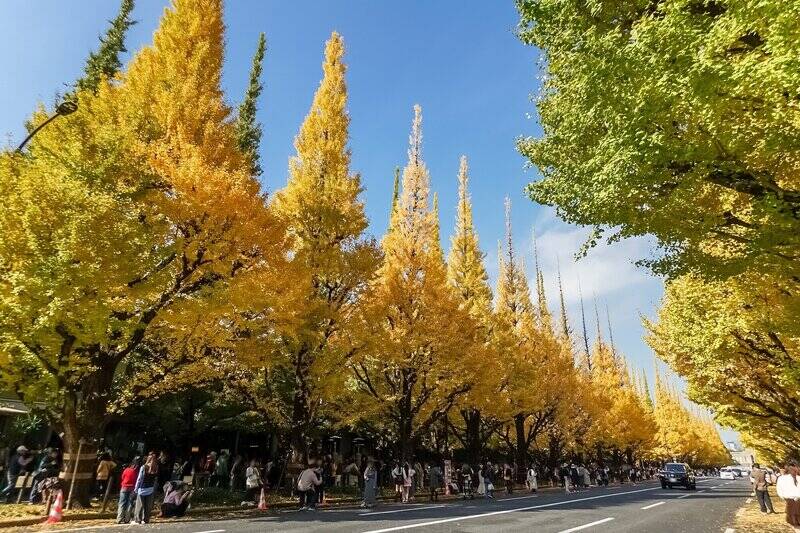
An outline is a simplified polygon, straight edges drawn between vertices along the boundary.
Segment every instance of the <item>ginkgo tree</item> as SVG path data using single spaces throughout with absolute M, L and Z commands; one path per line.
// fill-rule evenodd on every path
M 512 240 L 510 202 L 507 197 L 505 204 L 506 232 L 504 247 L 499 257 L 499 271 L 493 317 L 492 342 L 497 357 L 498 373 L 501 381 L 499 392 L 492 404 L 494 417 L 505 421 L 501 436 L 513 452 L 515 463 L 519 466 L 526 464 L 529 450 L 538 435 L 557 414 L 571 388 L 568 381 L 571 377 L 572 359 L 570 354 L 566 357 L 552 329 L 552 324 L 544 324 L 538 319 L 550 313 L 533 305 L 523 262 L 516 253 Z
M 447 282 L 447 274 L 438 239 L 438 225 L 430 201 L 430 177 L 422 157 L 422 116 L 420 106 L 415 106 L 408 158 L 402 177 L 402 189 L 391 216 L 391 224 L 382 241 L 383 261 L 360 303 L 359 329 L 353 332 L 353 343 L 362 348 L 348 361 L 352 374 L 351 386 L 355 393 L 356 417 L 382 421 L 384 429 L 394 438 L 398 458 L 410 460 L 419 441 L 471 388 L 477 377 L 475 360 L 476 322 L 462 306 L 453 288 Z
M 482 458 L 487 442 L 503 422 L 488 413 L 494 412 L 493 405 L 500 390 L 497 355 L 491 342 L 492 328 L 492 295 L 484 262 L 485 255 L 480 248 L 473 220 L 472 201 L 468 190 L 469 174 L 467 157 L 461 156 L 458 175 L 458 200 L 455 231 L 451 238 L 451 245 L 447 259 L 447 270 L 448 282 L 458 295 L 461 308 L 467 311 L 474 320 L 478 329 L 474 350 L 483 356 L 474 359 L 478 366 L 475 370 L 480 377 L 450 413 L 450 424 L 454 434 L 466 450 L 468 459 L 473 464 L 478 464 Z
M 108 404 L 125 381 L 125 366 L 135 357 L 147 357 L 147 342 L 155 335 L 184 330 L 180 319 L 196 307 L 221 299 L 238 285 L 233 280 L 276 268 L 286 256 L 282 225 L 268 210 L 248 161 L 237 146 L 234 126 L 220 85 L 224 49 L 222 0 L 176 0 L 164 14 L 150 46 L 143 48 L 113 80 L 102 76 L 97 87 L 75 90 L 79 111 L 39 132 L 26 154 L 0 153 L 0 190 L 3 200 L 0 223 L 0 374 L 3 384 L 31 404 L 44 401 L 54 422 L 63 430 L 68 469 L 70 473 L 82 440 L 82 458 L 94 452 L 108 420 Z M 89 502 L 92 462 L 83 461 L 76 483 L 75 501 Z M 46 118 L 42 110 L 31 118 L 34 125 Z
M 621 2 L 592 5 L 554 0 L 518 0 L 521 40 L 541 50 L 546 75 L 536 102 L 544 135 L 522 139 L 518 145 L 521 152 L 542 171 L 542 179 L 528 185 L 532 200 L 554 206 L 565 221 L 616 232 L 614 238 L 654 234 L 664 253 L 649 263 L 658 271 L 674 275 L 692 270 L 713 276 L 728 276 L 751 269 L 779 273 L 785 280 L 797 276 L 800 245 L 800 111 L 796 104 L 800 75 L 795 63 L 800 47 L 795 28 L 800 9 L 796 2 L 780 2 L 667 0 L 659 2 Z
M 379 253 L 373 241 L 362 236 L 367 224 L 363 202 L 358 198 L 362 190 L 359 176 L 350 172 L 349 128 L 350 120 L 347 110 L 346 66 L 343 61 L 344 41 L 335 31 L 326 44 L 322 79 L 305 120 L 295 140 L 296 155 L 290 160 L 288 185 L 276 193 L 274 204 L 275 212 L 286 225 L 291 241 L 291 263 L 300 276 L 292 280 L 298 293 L 297 306 L 287 320 L 278 323 L 279 337 L 270 364 L 288 369 L 291 376 L 288 425 L 294 458 L 299 461 L 307 455 L 307 435 L 319 418 L 319 407 L 330 404 L 320 399 L 334 397 L 343 389 L 341 365 L 352 346 L 345 343 L 343 330 L 351 320 L 355 303 L 378 265 Z
M 649 333 L 647 341 L 659 357 L 688 382 L 687 392 L 690 399 L 713 410 L 719 421 L 745 434 L 750 442 L 771 456 L 788 456 L 799 451 L 796 436 L 800 426 L 800 350 L 797 334 L 797 299 L 792 289 L 793 283 L 774 276 L 749 273 L 722 280 L 706 280 L 694 275 L 682 276 L 669 284 L 656 321 L 644 321 Z

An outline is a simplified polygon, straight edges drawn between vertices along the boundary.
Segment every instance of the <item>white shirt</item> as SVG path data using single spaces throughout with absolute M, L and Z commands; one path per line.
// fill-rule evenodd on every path
M 778 496 L 785 500 L 788 499 L 792 499 L 796 500 L 800 499 L 800 476 L 796 477 L 797 485 L 791 475 L 785 474 L 779 477 L 776 484 L 776 488 Z

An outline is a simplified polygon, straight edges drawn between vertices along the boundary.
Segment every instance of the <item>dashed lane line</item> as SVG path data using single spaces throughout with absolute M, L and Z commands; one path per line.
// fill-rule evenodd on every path
M 612 521 L 615 518 L 609 517 L 604 519 L 596 521 L 586 524 L 558 532 L 561 533 L 570 533 L 590 528 L 591 527 Z
M 661 501 L 659 502 L 642 507 L 641 506 L 641 510 L 646 510 L 665 504 L 665 501 Z
M 368 531 L 363 533 L 386 533 L 426 527 L 447 523 L 476 519 L 507 514 L 511 513 L 567 505 L 579 502 L 610 498 L 621 495 L 632 494 L 660 490 L 659 486 L 655 487 L 630 491 L 609 493 L 590 497 L 569 499 L 550 503 L 495 511 L 470 515 L 464 515 L 436 520 L 426 522 L 416 523 Z

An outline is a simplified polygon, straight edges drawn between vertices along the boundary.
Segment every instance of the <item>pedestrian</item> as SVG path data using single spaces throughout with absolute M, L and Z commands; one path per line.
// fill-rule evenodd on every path
M 508 463 L 505 463 L 503 467 L 503 478 L 505 486 L 506 494 L 511 495 L 513 492 L 513 471 L 511 467 Z
M 297 489 L 299 497 L 300 511 L 310 510 L 312 511 L 316 509 L 316 489 L 321 483 L 321 478 L 317 472 L 317 464 L 310 460 L 308 465 L 301 473 L 297 482 Z
M 571 493 L 570 486 L 570 474 L 568 464 L 564 463 L 559 470 L 559 477 L 563 487 L 564 487 L 566 493 Z
M 570 483 L 573 489 L 576 490 L 580 487 L 580 483 L 577 466 L 572 462 L 569 467 L 569 477 Z
M 536 469 L 534 464 L 531 464 L 527 472 L 526 481 L 527 486 L 530 492 L 534 493 L 537 492 L 538 487 L 537 478 L 537 474 Z
M 493 483 L 494 475 L 494 469 L 492 464 L 488 460 L 484 468 L 483 479 L 485 490 L 485 495 L 487 499 L 494 499 L 494 487 Z
M 157 457 L 155 452 L 150 452 L 147 457 L 143 465 L 139 470 L 134 489 L 136 495 L 136 499 L 133 522 L 136 524 L 142 524 L 149 523 L 155 496 L 154 493 L 159 471 Z
M 462 494 L 464 498 L 474 498 L 474 484 L 473 482 L 474 472 L 471 466 L 466 462 L 462 464 L 460 471 L 461 479 L 461 488 Z
M 587 466 L 581 465 L 581 480 L 584 487 L 585 488 L 589 488 L 591 484 L 591 478 L 589 470 L 589 469 L 585 467 Z
M 399 500 L 402 499 L 403 489 L 403 471 L 401 466 L 399 462 L 395 462 L 395 465 L 391 472 L 392 478 L 394 482 L 395 488 L 395 500 Z
M 322 504 L 324 499 L 325 489 L 325 483 L 323 463 L 322 459 L 318 459 L 314 470 L 320 482 L 317 486 L 315 495 L 317 504 Z M 363 483 L 358 484 L 363 486 Z M 362 494 L 363 494 L 363 489 L 361 490 Z
M 138 476 L 141 461 L 141 457 L 135 456 L 132 461 L 125 466 L 120 477 L 120 490 L 118 502 L 117 519 L 117 524 L 125 524 L 130 522 L 133 509 L 135 503 L 136 495 L 134 490 Z
M 411 496 L 411 490 L 413 486 L 416 473 L 413 467 L 407 462 L 405 462 L 402 468 L 403 481 L 402 492 L 402 503 L 409 503 Z
M 431 502 L 438 501 L 438 490 L 442 482 L 442 473 L 440 467 L 435 463 L 430 466 L 429 473 L 429 484 L 430 498 L 429 498 Z
M 210 485 L 216 487 L 223 487 L 229 480 L 229 457 L 226 450 L 222 450 L 217 458 L 215 463 Z
M 424 487 L 424 476 L 425 472 L 422 464 L 418 461 L 416 461 L 413 466 L 414 470 L 414 476 L 410 494 L 410 500 L 413 501 L 415 497 L 418 490 L 422 487 Z M 424 493 L 424 489 L 419 491 Z
M 34 474 L 29 499 L 29 504 L 33 504 L 37 503 L 42 493 L 46 480 L 53 478 L 57 478 L 59 474 L 61 466 L 61 460 L 59 450 L 55 448 L 45 448 L 43 456 Z
M 239 489 L 242 484 L 241 482 L 244 477 L 245 463 L 241 454 L 236 454 L 230 469 L 229 478 L 230 491 L 235 491 Z
M 98 498 L 102 498 L 104 495 L 112 473 L 117 466 L 117 463 L 113 461 L 113 460 L 109 452 L 104 452 L 101 457 L 96 470 L 96 489 Z
M 795 533 L 800 533 L 800 469 L 795 461 L 790 461 L 786 466 L 784 474 L 779 477 L 776 484 L 777 495 L 785 501 L 785 511 L 787 523 L 794 529 Z
M 161 449 L 158 459 L 158 481 L 156 487 L 158 490 L 162 490 L 166 483 L 172 479 L 173 475 L 173 465 L 167 452 Z
M 335 483 L 335 475 L 333 458 L 327 454 L 322 463 L 322 482 L 319 502 L 323 504 L 323 496 L 332 489 Z
M 636 485 L 637 477 L 637 472 L 636 467 L 632 466 L 629 471 L 629 478 L 630 482 L 634 485 Z
M 247 505 L 251 503 L 255 505 L 259 494 L 263 486 L 263 483 L 259 464 L 257 459 L 251 459 L 245 473 L 245 484 L 246 490 L 245 499 L 241 503 L 242 506 Z
M 486 492 L 485 487 L 485 478 L 484 473 L 485 469 L 485 465 L 481 463 L 478 467 L 477 478 L 478 476 L 478 485 L 476 490 L 477 494 L 484 497 Z
M 0 494 L 10 500 L 10 496 L 16 486 L 17 478 L 22 475 L 32 472 L 34 465 L 32 456 L 29 449 L 22 444 L 16 448 L 16 453 L 9 458 L 6 471 L 7 479 L 7 484 Z
M 183 517 L 187 511 L 191 498 L 193 494 L 193 490 L 187 488 L 187 487 L 182 481 L 173 481 L 166 484 L 164 500 L 161 506 L 161 510 L 160 517 L 164 518 Z
M 762 513 L 775 513 L 768 490 L 769 482 L 766 470 L 760 468 L 759 463 L 754 463 L 750 475 L 750 479 Z
M 364 482 L 363 500 L 361 506 L 364 508 L 370 508 L 374 506 L 376 501 L 377 483 L 377 470 L 373 460 L 369 459 L 363 474 Z

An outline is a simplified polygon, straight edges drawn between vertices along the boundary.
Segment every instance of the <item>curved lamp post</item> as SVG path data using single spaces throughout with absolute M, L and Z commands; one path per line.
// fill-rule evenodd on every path
M 58 105 L 54 114 L 41 124 L 31 131 L 28 135 L 17 148 L 16 152 L 20 153 L 24 147 L 36 133 L 59 116 L 65 116 L 74 113 L 78 108 L 77 103 L 70 101 L 65 101 Z

